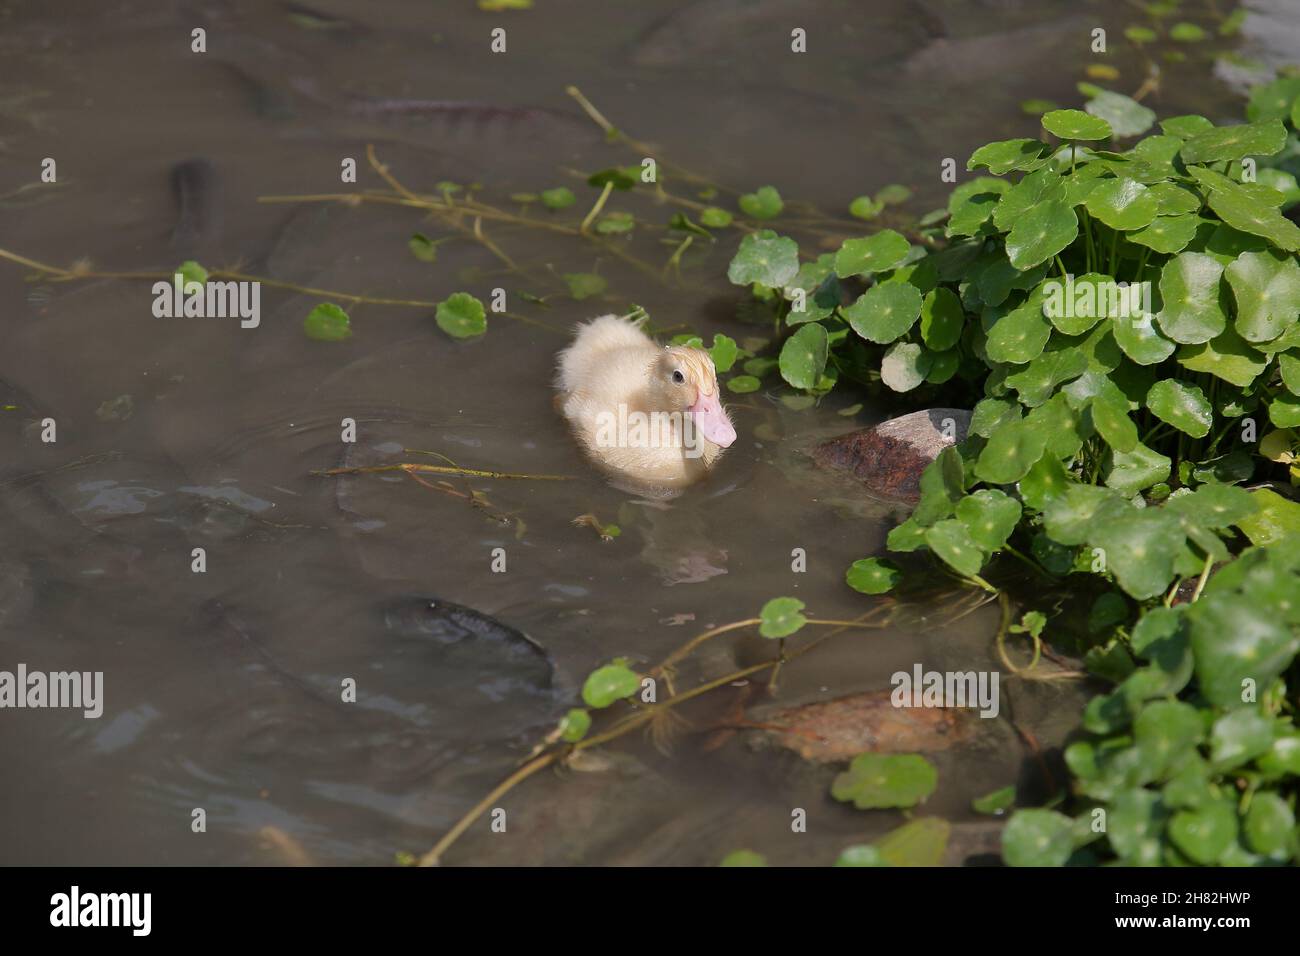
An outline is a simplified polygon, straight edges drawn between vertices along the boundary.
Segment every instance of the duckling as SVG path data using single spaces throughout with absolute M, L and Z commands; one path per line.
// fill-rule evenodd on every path
M 635 322 L 607 314 L 579 326 L 574 342 L 558 355 L 557 406 L 570 423 L 580 445 L 595 464 L 619 480 L 660 490 L 680 489 L 702 478 L 736 439 L 736 431 L 722 403 L 715 368 L 708 352 L 695 348 L 657 345 Z

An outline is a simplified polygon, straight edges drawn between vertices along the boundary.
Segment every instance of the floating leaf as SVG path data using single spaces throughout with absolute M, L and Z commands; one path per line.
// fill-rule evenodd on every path
M 438 326 L 454 338 L 467 338 L 484 334 L 487 326 L 485 310 L 481 302 L 473 296 L 466 293 L 455 293 L 437 305 L 435 317 Z
M 718 866 L 727 868 L 740 867 L 767 867 L 766 857 L 754 851 L 746 850 L 738 850 L 730 853 L 722 859 Z
M 903 866 L 934 867 L 941 865 L 951 829 L 947 821 L 934 817 L 923 817 L 912 820 L 882 837 L 876 845 L 881 857 L 887 865 L 899 867 Z
M 833 782 L 831 792 L 833 798 L 842 802 L 851 802 L 859 809 L 902 808 L 915 806 L 927 798 L 934 790 L 937 783 L 937 772 L 932 764 L 922 756 L 911 754 L 887 754 L 865 753 L 854 758 L 848 770 L 838 775 Z
M 798 599 L 782 597 L 769 600 L 760 611 L 760 634 L 768 639 L 784 638 L 800 630 L 807 622 L 807 618 L 802 614 L 805 604 Z
M 607 289 L 607 280 L 598 274 L 588 273 L 569 273 L 562 276 L 569 289 L 571 297 L 579 301 L 602 294 Z
M 1173 379 L 1163 379 L 1153 384 L 1146 397 L 1146 405 L 1156 417 L 1194 438 L 1202 438 L 1208 434 L 1213 423 L 1213 411 L 1203 392 L 1197 385 Z
M 715 206 L 709 206 L 699 211 L 699 219 L 701 224 L 707 228 L 716 229 L 725 228 L 731 225 L 733 221 L 733 216 L 729 211 Z
M 572 191 L 566 187 L 557 187 L 551 189 L 543 190 L 540 194 L 541 203 L 549 209 L 558 210 L 571 206 L 576 202 L 576 198 Z
M 1129 137 L 1139 135 L 1149 129 L 1156 119 L 1156 113 L 1126 95 L 1099 89 L 1085 105 L 1086 112 L 1106 120 L 1115 137 Z
M 858 196 L 850 203 L 849 212 L 853 217 L 865 220 L 875 219 L 885 208 L 885 204 L 869 196 Z
M 582 690 L 582 698 L 589 707 L 600 709 L 607 707 L 615 702 L 632 696 L 640 687 L 640 677 L 623 664 L 616 663 L 596 669 L 587 677 Z
M 891 284 L 878 284 L 869 289 L 852 304 L 842 310 L 855 332 L 867 340 L 880 344 L 891 343 L 909 331 L 915 323 L 920 314 L 923 300 L 919 291 L 909 284 Z
M 780 354 L 779 366 L 782 377 L 792 386 L 805 390 L 812 389 L 817 385 L 825 369 L 828 355 L 828 336 L 825 327 L 813 323 L 801 326 L 785 343 Z
M 728 277 L 733 284 L 744 285 L 756 283 L 775 288 L 782 288 L 793 279 L 799 271 L 798 244 L 790 238 L 778 236 L 769 229 L 745 236 L 729 266 Z
M 748 394 L 757 391 L 761 386 L 761 381 L 756 377 L 749 375 L 740 375 L 732 378 L 727 382 L 727 386 L 730 391 L 737 394 Z
M 892 590 L 901 578 L 901 572 L 893 562 L 878 558 L 868 558 L 855 561 L 846 572 L 845 579 L 849 586 L 862 593 L 871 594 L 881 594 Z
M 1047 113 L 1040 119 L 1044 129 L 1062 139 L 1091 141 L 1108 139 L 1112 136 L 1109 124 L 1101 118 L 1076 109 L 1063 109 Z
M 422 233 L 414 233 L 408 240 L 408 249 L 415 258 L 425 262 L 433 263 L 436 259 L 437 248 L 435 243 Z
M 840 277 L 886 271 L 898 267 L 910 253 L 910 242 L 895 230 L 885 229 L 869 237 L 844 240 L 835 258 L 835 273 Z
M 745 194 L 739 197 L 738 205 L 742 212 L 751 218 L 764 220 L 773 218 L 780 214 L 783 209 L 783 202 L 778 191 L 773 186 L 762 186 L 753 193 Z
M 588 711 L 578 708 L 574 708 L 569 710 L 560 723 L 561 738 L 566 742 L 575 743 L 583 739 L 590 728 L 592 720 Z
M 1207 343 L 1225 331 L 1227 322 L 1222 285 L 1223 265 L 1211 256 L 1196 252 L 1183 252 L 1166 263 L 1161 273 L 1160 288 L 1163 307 L 1156 320 L 1165 334 L 1176 342 L 1187 344 Z
M 331 303 L 321 303 L 312 309 L 305 319 L 303 327 L 306 335 L 313 340 L 322 341 L 342 341 L 351 337 L 352 333 L 349 316 L 343 309 Z

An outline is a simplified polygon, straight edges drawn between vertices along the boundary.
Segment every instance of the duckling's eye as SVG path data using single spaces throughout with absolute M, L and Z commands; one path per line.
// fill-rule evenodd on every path
M 672 381 L 676 384 L 684 384 L 685 380 L 685 377 L 682 371 L 678 369 L 673 371 L 672 376 Z

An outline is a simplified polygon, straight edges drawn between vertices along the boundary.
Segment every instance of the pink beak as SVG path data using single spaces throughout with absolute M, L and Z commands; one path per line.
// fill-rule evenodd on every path
M 735 429 L 723 409 L 717 393 L 705 395 L 702 391 L 698 393 L 696 403 L 688 409 L 698 429 L 707 439 L 723 448 L 729 447 L 737 437 Z

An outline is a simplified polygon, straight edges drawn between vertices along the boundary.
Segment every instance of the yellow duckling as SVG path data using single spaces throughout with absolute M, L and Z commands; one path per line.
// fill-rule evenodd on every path
M 704 476 L 737 434 L 720 400 L 720 389 L 712 359 L 698 348 L 658 346 L 636 323 L 608 314 L 579 326 L 574 342 L 558 355 L 557 406 L 569 421 L 581 446 L 595 464 L 619 479 L 664 490 L 684 487 Z

